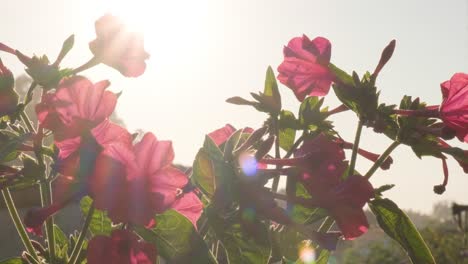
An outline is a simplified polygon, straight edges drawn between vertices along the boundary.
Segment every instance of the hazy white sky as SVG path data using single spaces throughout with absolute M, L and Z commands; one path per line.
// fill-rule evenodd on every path
M 110 79 L 114 91 L 123 91 L 117 110 L 131 131 L 141 129 L 154 132 L 159 138 L 173 140 L 177 162 L 190 164 L 203 141 L 205 134 L 229 122 L 237 127 L 259 127 L 266 116 L 247 107 L 234 106 L 223 102 L 226 98 L 238 95 L 248 98 L 249 92 L 262 90 L 266 67 L 270 64 L 275 70 L 282 59 L 282 48 L 291 38 L 305 33 L 311 38 L 320 35 L 328 38 L 332 43 L 332 62 L 348 71 L 355 70 L 359 73 L 374 69 L 382 49 L 392 39 L 397 39 L 397 48 L 391 61 L 379 76 L 378 85 L 382 91 L 381 100 L 388 103 L 397 103 L 404 94 L 418 96 L 430 104 L 439 104 L 441 99 L 439 84 L 456 72 L 468 72 L 468 0 L 431 1 L 421 0 L 375 1 L 252 0 L 120 1 L 71 1 L 53 0 L 35 1 L 18 0 L 3 2 L 0 12 L 0 41 L 26 53 L 46 54 L 54 59 L 64 39 L 74 32 L 76 39 L 75 48 L 61 65 L 75 68 L 91 57 L 87 44 L 94 38 L 94 21 L 106 12 L 118 13 L 145 33 L 147 50 L 152 54 L 146 73 L 138 79 L 126 79 L 112 69 L 100 66 L 84 73 L 94 81 Z M 432 192 L 432 186 L 441 183 L 443 175 L 440 161 L 433 158 L 417 159 L 408 147 L 402 146 L 393 153 L 394 165 L 389 172 L 377 172 L 371 182 L 376 186 L 392 182 L 398 185 L 386 194 L 403 207 L 428 212 L 435 201 L 452 200 L 468 204 L 468 178 L 453 160 L 449 160 L 450 174 L 449 184 L 445 194 L 439 197 Z M 365 131 L 361 146 L 375 152 L 382 152 L 390 142 L 386 137 Z M 337 128 L 349 142 L 354 136 L 356 118 L 350 113 L 335 118 Z M 282 86 L 283 106 L 297 112 L 298 103 L 290 90 Z M 0 54 L 3 61 L 19 75 L 23 68 L 10 55 Z M 358 169 L 365 173 L 371 164 L 358 158 Z M 325 102 L 334 108 L 338 103 L 331 92 Z M 466 144 L 456 144 L 468 149 Z

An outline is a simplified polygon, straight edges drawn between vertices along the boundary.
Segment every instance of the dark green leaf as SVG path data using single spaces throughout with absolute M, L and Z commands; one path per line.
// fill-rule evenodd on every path
M 158 215 L 154 218 L 157 224 L 155 228 L 149 229 L 139 226 L 135 227 L 135 229 L 140 236 L 148 242 L 155 244 L 160 255 L 171 263 L 198 263 L 203 264 L 216 263 L 216 261 L 208 249 L 206 245 L 189 220 L 174 210 L 169 210 L 162 214 Z
M 388 199 L 376 199 L 368 203 L 372 211 L 376 216 L 379 225 L 385 232 L 388 235 L 396 241 L 405 249 L 413 263 L 417 264 L 422 263 L 427 264 L 436 263 L 429 249 L 418 231 L 407 215 L 393 202 Z
M 89 228 L 90 232 L 94 235 L 110 235 L 112 230 L 112 221 L 108 218 L 107 213 L 107 212 L 96 209 L 95 208 Z M 83 215 L 87 215 L 88 212 L 92 202 L 92 200 L 88 195 L 81 200 L 80 205 Z

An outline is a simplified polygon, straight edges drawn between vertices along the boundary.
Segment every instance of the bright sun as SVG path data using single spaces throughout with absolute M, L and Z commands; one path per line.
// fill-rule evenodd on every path
M 151 63 L 160 63 L 168 68 L 173 63 L 175 53 L 188 60 L 197 61 L 196 52 L 187 54 L 186 45 L 188 40 L 194 40 L 202 38 L 206 38 L 205 23 L 207 23 L 209 14 L 209 0 L 174 0 L 168 1 L 152 0 L 107 0 L 99 3 L 104 5 L 102 10 L 117 16 L 121 18 L 130 30 L 138 32 L 143 34 L 145 41 L 145 49 L 150 53 L 152 58 L 158 58 Z M 204 47 L 194 47 L 192 43 L 190 48 L 199 50 Z
M 173 36 L 175 31 L 183 32 L 185 27 L 189 24 L 202 22 L 208 7 L 207 0 L 192 1 L 190 0 L 180 1 L 181 0 L 165 1 L 137 0 L 111 0 L 106 2 L 106 8 L 108 12 L 121 18 L 127 25 L 130 29 L 144 34 L 146 39 L 151 42 L 154 37 L 161 36 Z

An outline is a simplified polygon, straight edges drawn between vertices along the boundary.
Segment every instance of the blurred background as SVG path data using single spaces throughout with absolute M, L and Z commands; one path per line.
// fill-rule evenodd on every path
M 135 79 L 122 77 L 117 71 L 101 65 L 83 73 L 95 81 L 110 79 L 112 91 L 123 92 L 119 99 L 116 116 L 131 132 L 152 131 L 158 138 L 173 140 L 177 163 L 190 166 L 206 134 L 228 123 L 240 128 L 246 126 L 258 128 L 267 116 L 250 108 L 225 104 L 225 99 L 234 96 L 249 97 L 250 92 L 262 90 L 266 68 L 270 65 L 276 70 L 283 58 L 282 49 L 291 38 L 305 34 L 311 38 L 322 35 L 332 42 L 332 63 L 348 71 L 356 70 L 361 75 L 367 70 L 373 70 L 377 63 L 382 49 L 394 38 L 398 43 L 393 57 L 381 73 L 377 84 L 381 92 L 381 101 L 390 104 L 399 102 L 403 95 L 412 95 L 432 105 L 441 103 L 440 83 L 448 79 L 456 72 L 468 72 L 468 0 L 433 1 L 421 0 L 371 1 L 255 0 L 218 1 L 214 0 L 130 1 L 119 0 L 107 1 L 86 0 L 78 1 L 48 0 L 38 1 L 15 0 L 2 2 L 0 13 L 0 41 L 27 54 L 47 55 L 55 59 L 63 41 L 71 34 L 75 34 L 75 47 L 61 65 L 65 67 L 77 67 L 92 57 L 87 43 L 95 38 L 94 21 L 107 12 L 121 17 L 134 29 L 145 34 L 146 49 L 151 55 L 145 75 Z M 384 194 L 403 208 L 428 219 L 435 225 L 452 221 L 449 202 L 468 203 L 468 177 L 454 160 L 448 160 L 450 176 L 446 192 L 440 196 L 433 193 L 432 186 L 442 182 L 443 176 L 441 162 L 434 158 L 418 159 L 407 146 L 401 146 L 393 154 L 394 163 L 390 171 L 380 171 L 371 179 L 374 186 L 392 183 L 397 186 Z M 357 118 L 351 113 L 345 113 L 332 117 L 336 128 L 346 140 L 353 141 Z M 385 137 L 365 130 L 360 144 L 363 148 L 380 154 L 391 142 Z M 12 226 L 5 210 L 0 208 L 0 251 L 14 246 L 15 231 L 5 229 Z M 0 57 L 16 76 L 26 82 L 22 65 L 12 55 L 1 53 Z M 299 104 L 290 90 L 280 86 L 284 108 L 296 112 Z M 324 104 L 333 108 L 340 104 L 331 91 Z M 366 171 L 372 164 L 358 157 L 357 170 Z M 451 144 L 467 149 L 466 145 L 453 140 Z M 445 213 L 434 210 L 437 206 L 445 206 Z M 69 230 L 79 222 L 75 216 Z M 18 194 L 19 199 L 32 196 Z M 0 258 L 7 256 L 0 252 Z M 382 245 L 389 246 L 385 240 Z

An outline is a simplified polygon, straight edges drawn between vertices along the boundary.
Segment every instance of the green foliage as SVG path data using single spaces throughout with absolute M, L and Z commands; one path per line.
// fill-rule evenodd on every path
M 299 251 L 307 242 L 307 237 L 293 228 L 284 227 L 280 230 L 271 231 L 274 242 L 277 243 L 280 252 L 282 256 L 288 260 L 297 260 L 299 257 Z
M 388 199 L 375 199 L 369 203 L 370 208 L 377 218 L 379 225 L 385 232 L 388 235 L 400 244 L 407 252 L 413 263 L 417 264 L 422 263 L 436 263 L 429 249 L 416 228 L 407 215 L 394 203 Z
M 371 76 L 369 72 L 366 72 L 361 80 L 357 74 L 354 71 L 352 77 L 353 81 L 352 83 L 349 79 L 350 76 L 346 76 L 346 82 L 336 82 L 333 86 L 335 93 L 340 101 L 357 114 L 360 119 L 367 122 L 375 120 L 378 106 L 378 100 L 379 94 L 375 85 L 375 80 Z
M 266 224 L 255 219 L 253 220 L 242 221 L 239 213 L 227 219 L 223 218 L 211 207 L 204 209 L 207 213 L 209 222 L 215 233 L 217 239 L 219 239 L 224 247 L 230 264 L 257 264 L 268 263 L 271 252 L 271 245 Z
M 292 208 L 292 212 L 290 217 L 297 223 L 304 224 L 311 224 L 315 222 L 325 218 L 328 214 L 325 209 L 319 208 L 307 208 L 298 204 L 294 204 Z M 311 198 L 311 197 L 306 190 L 304 186 L 300 183 L 296 183 L 296 190 L 295 188 L 296 197 L 305 198 Z
M 32 138 L 32 134 L 24 134 L 20 135 L 16 133 L 5 130 L 1 132 L 0 137 L 1 144 L 0 147 L 0 162 L 4 163 L 7 162 L 15 160 L 18 156 L 19 154 L 18 150 L 17 150 L 19 146 Z
M 198 263 L 203 264 L 216 263 L 216 261 L 209 251 L 202 238 L 195 229 L 192 223 L 186 218 L 175 210 L 169 210 L 161 214 L 156 216 L 154 220 L 157 224 L 154 228 L 150 229 L 139 226 L 135 227 L 136 232 L 144 239 L 148 242 L 153 243 L 157 248 L 160 255 L 171 263 Z
M 295 139 L 296 135 L 296 129 L 299 125 L 293 113 L 287 110 L 282 110 L 279 117 L 279 141 L 280 147 L 286 151 L 290 150 L 294 144 Z
M 63 260 L 67 260 L 68 258 L 69 242 L 67 237 L 63 231 L 61 230 L 59 226 L 55 225 L 54 224 L 55 245 L 56 253 L 56 257 L 59 259 Z
M 92 234 L 93 235 L 105 235 L 109 236 L 111 234 L 112 228 L 112 223 L 108 216 L 107 217 L 107 212 L 96 209 L 95 208 L 89 228 L 89 230 Z M 87 215 L 89 210 L 92 203 L 92 199 L 88 196 L 86 196 L 80 201 L 80 205 L 83 215 Z
M 332 128 L 331 122 L 326 121 L 327 116 L 327 108 L 321 109 L 325 98 L 320 98 L 313 96 L 312 97 L 308 97 L 301 103 L 299 111 L 299 121 L 302 129 L 306 130 L 315 131 L 319 130 L 322 131 L 326 131 Z
M 14 257 L 16 258 L 10 258 L 5 260 L 1 260 L 0 263 L 1 264 L 22 264 L 24 263 L 22 259 L 18 257 Z
M 277 82 L 273 71 L 270 65 L 266 73 L 265 84 L 263 92 L 255 93 L 251 93 L 251 96 L 257 101 L 250 101 L 243 98 L 237 96 L 227 99 L 226 102 L 238 105 L 247 105 L 252 106 L 259 111 L 268 113 L 275 116 L 279 114 L 282 108 L 281 103 L 281 97 L 278 88 Z

